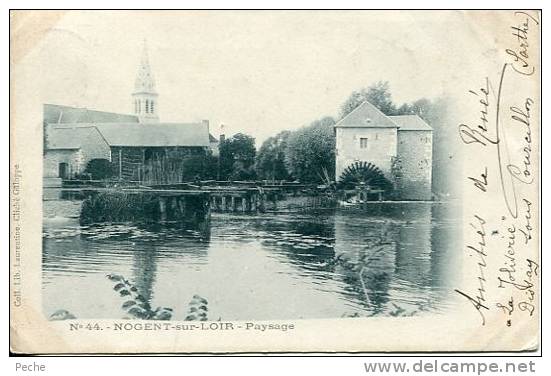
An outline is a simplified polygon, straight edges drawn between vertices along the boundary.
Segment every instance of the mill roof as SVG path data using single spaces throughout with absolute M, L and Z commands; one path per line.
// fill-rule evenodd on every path
M 209 139 L 208 124 L 202 123 L 158 123 L 154 124 L 130 123 L 92 123 L 88 124 L 78 123 L 72 124 L 64 124 L 54 127 L 52 131 L 56 132 L 60 132 L 56 137 L 72 137 L 75 129 L 92 127 L 96 128 L 109 146 L 144 147 L 157 147 L 192 146 L 205 147 L 209 146 Z M 76 141 L 66 141 L 67 144 L 74 142 L 79 145 L 80 136 Z
M 399 131 L 416 130 L 432 131 L 432 128 L 422 119 L 417 115 L 402 115 L 398 116 L 389 116 L 399 127 Z
M 371 128 L 397 128 L 397 126 L 389 117 L 384 114 L 372 104 L 367 101 L 365 101 L 357 107 L 351 112 L 334 125 L 337 127 L 364 128 L 364 127 Z

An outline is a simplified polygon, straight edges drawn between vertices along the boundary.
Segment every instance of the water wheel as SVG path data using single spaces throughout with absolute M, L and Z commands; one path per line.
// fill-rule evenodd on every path
M 339 185 L 345 189 L 351 189 L 360 185 L 364 185 L 372 189 L 380 189 L 387 191 L 392 190 L 393 185 L 384 175 L 380 169 L 374 164 L 363 161 L 356 161 L 345 169 L 339 177 Z

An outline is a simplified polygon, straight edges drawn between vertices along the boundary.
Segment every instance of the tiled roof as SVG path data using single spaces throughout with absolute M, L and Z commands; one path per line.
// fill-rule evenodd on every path
M 84 124 L 80 123 L 68 124 L 61 124 L 53 129 L 60 132 L 64 129 L 70 129 L 88 127 L 96 127 L 109 146 L 148 147 L 194 146 L 205 147 L 209 147 L 209 139 L 208 124 L 199 122 L 201 123 L 148 123 L 144 124 L 140 123 L 96 123 Z M 66 136 L 69 137 L 69 131 Z
M 399 127 L 399 131 L 408 130 L 421 130 L 432 131 L 432 128 L 422 119 L 416 115 L 402 115 L 398 116 L 389 116 Z
M 43 118 L 44 122 L 48 124 L 67 123 L 114 123 L 127 122 L 138 123 L 138 117 L 134 115 L 99 111 L 82 108 L 61 105 L 49 104 L 44 104 L 43 111 L 44 111 Z
M 376 128 L 396 128 L 397 126 L 389 117 L 384 114 L 373 105 L 365 100 L 364 102 L 357 107 L 345 117 L 335 124 L 335 127 L 350 127 L 355 128 L 359 127 Z
M 85 127 L 67 128 L 58 129 L 54 128 L 49 131 L 47 135 L 47 148 L 51 150 L 56 149 L 80 149 L 83 140 L 84 140 L 95 132 L 98 132 L 97 128 L 90 126 Z

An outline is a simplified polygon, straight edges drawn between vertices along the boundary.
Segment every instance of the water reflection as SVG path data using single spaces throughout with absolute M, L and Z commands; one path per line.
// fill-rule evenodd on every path
M 113 291 L 112 283 L 107 280 L 106 275 L 115 272 L 123 275 L 134 283 L 143 297 L 152 305 L 156 288 L 159 259 L 168 260 L 172 259 L 185 260 L 191 265 L 198 263 L 205 263 L 208 245 L 195 231 L 185 231 L 175 228 L 147 228 L 124 224 L 114 224 L 79 226 L 78 219 L 71 221 L 45 221 L 43 237 L 43 274 L 44 296 L 43 303 L 46 313 L 51 313 L 55 307 L 62 306 L 72 312 L 80 312 L 82 317 L 94 317 L 85 314 L 87 310 L 94 312 L 102 311 L 99 317 L 119 317 L 124 312 L 120 310 L 121 301 Z M 183 240 L 187 243 L 187 247 L 180 247 Z
M 450 205 L 421 203 L 391 204 L 374 203 L 360 207 L 306 213 L 249 215 L 213 214 L 210 240 L 202 238 L 193 232 L 167 228 L 147 229 L 129 225 L 80 226 L 62 221 L 47 222 L 44 229 L 43 273 L 45 313 L 65 308 L 79 317 L 120 318 L 120 303 L 104 275 L 110 273 L 123 274 L 137 286 L 141 294 L 154 306 L 174 307 L 174 319 L 182 319 L 188 300 L 196 293 L 209 299 L 210 319 L 280 319 L 386 315 L 414 315 L 445 309 L 454 279 L 459 243 L 454 237 L 459 227 Z
M 333 259 L 335 255 L 334 245 L 335 241 L 334 220 L 333 212 L 325 211 L 311 214 L 283 215 L 273 220 L 253 223 L 255 230 L 263 234 L 263 245 L 286 255 L 291 263 L 299 266 L 308 270 L 322 270 L 319 266 Z
M 268 239 L 263 243 L 275 247 L 288 257 L 292 264 L 311 273 L 319 278 L 344 282 L 344 288 L 339 292 L 349 300 L 361 305 L 369 315 L 387 314 L 418 314 L 419 312 L 438 309 L 454 282 L 454 273 L 451 268 L 457 260 L 457 248 L 456 229 L 460 227 L 458 222 L 453 219 L 457 217 L 448 207 L 440 204 L 420 203 L 384 204 L 373 203 L 358 207 L 343 209 L 277 222 L 261 222 L 255 227 L 265 232 Z
M 132 275 L 130 278 L 134 281 L 134 285 L 147 302 L 151 304 L 154 284 L 156 278 L 157 266 L 157 247 L 151 244 L 148 244 L 143 246 L 141 250 L 133 253 Z

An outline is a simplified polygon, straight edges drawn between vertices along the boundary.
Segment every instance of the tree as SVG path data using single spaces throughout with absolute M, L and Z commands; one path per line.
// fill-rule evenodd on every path
M 426 98 L 422 98 L 415 101 L 409 106 L 411 114 L 415 114 L 422 118 L 428 122 L 435 120 L 433 113 L 439 111 L 438 107 L 440 107 L 436 100 L 434 103 Z
M 382 112 L 387 115 L 397 115 L 397 110 L 395 105 L 392 100 L 389 83 L 388 81 L 379 81 L 372 85 L 359 91 L 354 91 L 344 103 L 341 107 L 341 118 L 345 117 L 363 102 L 368 101 L 376 107 Z
M 461 170 L 461 146 L 458 140 L 456 124 L 457 122 L 450 118 L 450 104 L 448 98 L 442 97 L 431 101 L 425 98 L 419 99 L 411 104 L 412 112 L 416 114 L 427 122 L 433 128 L 433 157 L 432 180 L 433 184 L 432 189 L 434 193 L 445 195 L 457 196 L 460 191 L 460 185 L 457 184 L 456 173 Z
M 220 154 L 220 177 L 225 180 L 229 179 L 234 180 L 245 180 L 254 179 L 256 176 L 254 169 L 255 155 L 256 157 L 255 141 L 253 137 L 240 133 L 239 133 L 221 142 L 220 147 L 219 146 Z
M 181 158 L 178 168 L 182 170 L 183 181 L 191 181 L 197 178 L 203 180 L 216 179 L 217 160 L 210 151 L 202 155 L 191 155 Z
M 86 168 L 84 172 L 90 174 L 93 180 L 99 180 L 106 179 L 112 176 L 112 166 L 110 161 L 106 159 L 100 159 L 93 159 L 88 162 Z
M 204 168 L 202 173 L 201 176 L 202 179 L 212 180 L 216 180 L 217 178 L 218 164 L 218 156 L 214 156 L 210 150 L 206 155 L 205 157 L 204 164 Z
M 291 131 L 283 131 L 274 136 L 269 138 L 264 142 L 260 148 L 256 158 L 256 166 L 255 166 L 257 174 L 261 179 L 278 180 L 288 180 L 290 175 L 285 164 L 285 157 L 288 139 L 291 134 Z
M 398 107 L 396 111 L 396 115 L 406 115 L 415 114 L 414 109 L 411 104 L 405 103 Z
M 289 136 L 285 156 L 285 163 L 287 168 L 291 175 L 303 182 L 319 182 L 323 181 L 324 171 L 328 173 L 331 178 L 333 178 L 335 165 L 335 136 L 333 127 L 335 120 L 331 117 L 326 117 L 313 122 L 308 126 L 294 132 Z

